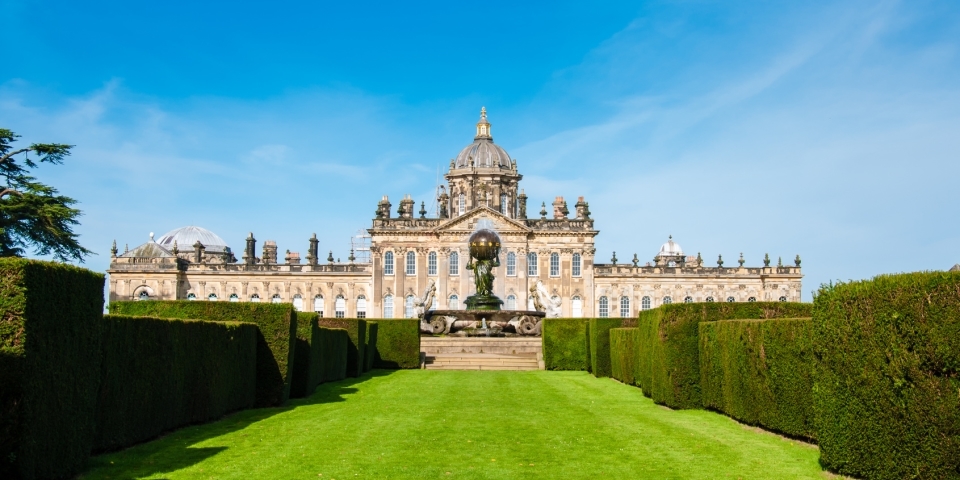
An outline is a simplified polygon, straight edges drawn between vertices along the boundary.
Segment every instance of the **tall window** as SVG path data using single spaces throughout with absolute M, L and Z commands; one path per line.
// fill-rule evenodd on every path
M 217 295 L 214 293 L 212 293 L 208 295 L 208 301 L 217 301 L 218 299 Z
M 259 295 L 257 294 L 253 294 L 251 297 L 250 301 L 253 303 L 260 303 L 261 300 Z
M 296 311 L 302 311 L 303 307 L 303 300 L 301 295 L 299 294 L 295 294 L 293 298 L 293 305 Z
M 437 256 L 436 252 L 431 251 L 428 255 L 428 275 L 433 276 L 437 275 Z
M 448 308 L 451 310 L 458 310 L 459 308 L 459 300 L 457 295 L 451 295 L 448 300 Z
M 313 304 L 314 306 L 314 311 L 317 312 L 320 317 L 323 317 L 324 303 L 323 296 L 319 294 L 315 296 Z
M 196 296 L 194 293 L 189 293 L 187 296 L 187 300 L 191 301 L 195 301 L 197 297 Z
M 439 304 L 438 297 L 436 296 L 434 296 L 432 300 L 432 303 L 430 307 L 431 310 L 435 310 L 439 309 Z
M 409 295 L 405 298 L 404 311 L 404 318 L 414 318 L 414 301 L 415 297 L 413 295 Z
M 507 255 L 507 263 L 506 272 L 507 276 L 516 276 L 516 254 L 513 252 L 509 252 Z
M 665 304 L 671 304 L 672 302 L 672 298 L 669 296 L 665 296 L 667 297 L 663 297 L 663 299 L 662 303 Z
M 280 295 L 275 293 L 271 299 L 271 303 L 281 303 L 282 301 L 282 299 Z
M 386 295 L 383 300 L 383 314 L 384 318 L 394 318 L 394 303 L 392 295 Z
M 505 215 L 506 215 L 508 211 L 507 208 L 507 195 L 505 194 L 501 194 L 500 199 L 500 212 Z
M 728 298 L 727 296 L 727 302 L 732 303 L 734 303 L 736 301 L 734 297 L 733 296 L 729 296 Z
M 465 213 L 465 196 L 462 192 L 460 195 L 459 193 L 458 208 L 458 213 L 461 215 Z
M 579 277 L 581 274 L 581 255 L 578 253 L 574 253 L 572 257 L 572 275 L 575 277 Z
M 416 256 L 414 251 L 408 251 L 406 255 L 406 264 L 405 275 L 416 275 Z
M 580 296 L 574 296 L 571 303 L 572 311 L 572 316 L 575 318 L 579 318 L 583 316 L 582 308 L 583 304 L 582 300 Z
M 145 291 L 141 291 L 138 297 L 138 301 L 142 301 L 149 300 L 149 294 Z
M 641 300 L 641 309 L 644 310 L 649 310 L 651 307 L 651 298 L 648 296 L 643 296 Z
M 605 296 L 601 296 L 599 300 L 599 317 L 609 317 L 609 309 L 608 298 Z
M 527 254 L 528 272 L 528 276 L 533 277 L 538 276 L 537 256 L 535 252 L 531 252 Z
M 550 258 L 550 268 L 549 272 L 551 277 L 555 277 L 559 276 L 560 267 L 559 256 L 557 253 L 551 253 Z
M 459 256 L 458 252 L 452 252 L 450 255 L 449 270 L 449 274 L 454 276 L 459 275 Z
M 235 293 L 234 293 L 229 296 L 229 301 L 232 302 L 239 302 L 239 296 Z
M 506 309 L 509 310 L 516 310 L 516 296 L 511 294 L 507 297 L 506 304 Z
M 393 252 L 386 252 L 384 255 L 384 268 L 383 270 L 385 275 L 394 275 L 394 257 Z
M 335 300 L 335 318 L 345 318 L 345 299 L 342 295 L 338 295 Z
M 559 296 L 553 295 L 550 300 L 553 304 L 558 306 L 558 308 L 561 304 L 561 300 Z
M 527 310 L 528 310 L 532 311 L 536 309 L 534 297 L 532 295 L 528 297 L 527 306 Z
M 622 296 L 620 299 L 620 318 L 626 318 L 630 316 L 630 299 L 626 296 Z
M 357 299 L 357 318 L 366 318 L 366 313 L 367 303 L 366 299 L 364 295 L 359 295 Z

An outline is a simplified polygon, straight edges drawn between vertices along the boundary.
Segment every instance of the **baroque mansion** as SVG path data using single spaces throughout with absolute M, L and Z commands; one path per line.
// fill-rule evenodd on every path
M 288 302 L 300 310 L 318 311 L 323 317 L 378 318 L 415 317 L 415 305 L 431 281 L 437 286 L 433 309 L 462 309 L 465 298 L 475 293 L 472 272 L 468 270 L 467 238 L 478 228 L 490 228 L 499 234 L 502 241 L 501 266 L 495 270 L 494 293 L 504 300 L 504 309 L 531 309 L 530 290 L 539 280 L 560 303 L 563 317 L 634 317 L 641 310 L 675 302 L 800 301 L 802 277 L 799 256 L 790 267 L 782 264 L 745 267 L 742 257 L 732 265 L 706 266 L 700 256 L 688 256 L 672 238 L 662 245 L 651 261 L 642 263 L 635 257 L 623 264 L 614 257 L 609 263 L 596 263 L 595 239 L 598 234 L 587 202 L 580 196 L 571 210 L 562 196 L 530 213 L 516 162 L 494 141 L 484 108 L 473 141 L 452 158 L 438 197 L 438 214 L 432 218 L 408 196 L 400 200 L 395 216 L 388 196 L 381 197 L 369 230 L 369 254 L 356 259 L 353 252 L 347 262 L 320 259 L 316 234 L 309 241 L 305 258 L 292 251 L 279 258 L 276 242 L 265 240 L 258 256 L 253 233 L 246 238 L 238 261 L 233 249 L 217 235 L 201 227 L 182 227 L 125 252 L 119 252 L 114 244 L 109 270 L 109 301 L 164 299 L 211 301 Z

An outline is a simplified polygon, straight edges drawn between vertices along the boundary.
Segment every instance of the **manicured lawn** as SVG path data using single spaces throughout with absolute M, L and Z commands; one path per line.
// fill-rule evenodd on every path
M 311 398 L 293 402 L 289 408 L 245 411 L 211 424 L 182 429 L 150 443 L 94 458 L 83 478 L 255 478 L 304 479 L 399 478 L 752 478 L 827 478 L 818 465 L 817 448 L 745 427 L 719 414 L 703 411 L 673 411 L 653 404 L 635 388 L 580 372 L 460 372 L 418 371 L 376 371 L 362 378 L 322 385 Z

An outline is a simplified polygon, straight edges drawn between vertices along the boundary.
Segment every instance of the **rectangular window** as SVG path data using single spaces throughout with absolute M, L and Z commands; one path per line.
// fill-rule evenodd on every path
M 453 295 L 449 297 L 448 306 L 449 310 L 458 310 L 459 308 L 459 300 L 457 295 Z
M 579 253 L 574 253 L 572 259 L 572 275 L 575 277 L 579 277 L 581 274 L 581 257 Z
M 559 276 L 560 265 L 559 264 L 559 255 L 556 253 L 552 253 L 550 257 L 550 276 L 555 277 Z
M 582 309 L 582 300 L 579 296 L 575 296 L 572 300 L 571 304 L 572 308 L 572 316 L 575 318 L 579 318 L 583 316 Z
M 630 299 L 626 296 L 622 296 L 620 302 L 620 318 L 628 318 L 630 315 Z
M 604 318 L 609 316 L 609 308 L 608 299 L 605 295 L 599 298 L 599 316 Z
M 412 251 L 408 251 L 406 257 L 406 264 L 405 275 L 416 275 L 416 254 Z
M 459 275 L 459 256 L 458 252 L 452 252 L 449 257 L 450 261 L 449 266 L 449 275 L 454 276 Z
M 506 272 L 507 276 L 516 276 L 516 257 L 515 253 L 511 252 L 507 256 L 507 261 Z
M 436 252 L 430 252 L 428 256 L 428 275 L 433 276 L 437 275 L 437 256 Z
M 383 314 L 384 318 L 394 318 L 394 309 L 393 298 L 391 295 L 387 295 L 384 299 L 383 306 L 384 304 L 383 310 Z
M 538 276 L 538 272 L 537 257 L 536 253 L 530 252 L 527 257 L 528 267 L 528 277 L 534 277 Z
M 392 252 L 386 252 L 384 256 L 384 266 L 383 271 L 385 275 L 394 275 L 394 256 Z

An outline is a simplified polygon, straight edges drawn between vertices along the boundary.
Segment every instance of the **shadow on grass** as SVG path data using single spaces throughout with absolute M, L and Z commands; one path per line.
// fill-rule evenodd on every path
M 252 409 L 236 412 L 211 423 L 189 426 L 169 432 L 158 438 L 122 450 L 93 457 L 89 460 L 86 472 L 77 477 L 81 479 L 108 478 L 119 479 L 155 477 L 193 466 L 225 451 L 229 447 L 190 447 L 201 442 L 244 429 L 250 425 L 282 413 L 306 406 L 346 401 L 346 396 L 358 391 L 356 385 L 371 379 L 390 375 L 394 371 L 386 370 L 373 370 L 359 377 L 321 384 L 310 397 L 292 400 L 285 407 Z

